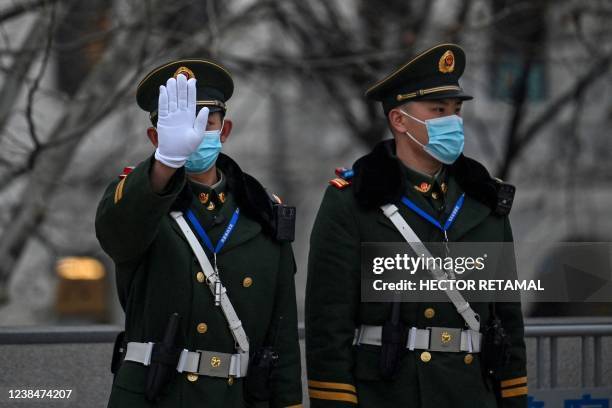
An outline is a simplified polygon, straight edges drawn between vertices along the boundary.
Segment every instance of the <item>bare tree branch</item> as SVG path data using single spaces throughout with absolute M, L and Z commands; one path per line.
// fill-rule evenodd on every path
M 22 15 L 36 10 L 47 5 L 54 5 L 61 0 L 31 0 L 29 1 L 24 1 L 20 3 L 16 3 L 5 9 L 0 12 L 0 24 L 17 17 L 21 17 Z
M 9 275 L 23 250 L 26 242 L 44 218 L 46 197 L 52 196 L 57 184 L 54 180 L 59 180 L 68 166 L 70 157 L 79 145 L 80 138 L 76 138 L 57 147 L 42 150 L 29 176 L 28 186 L 25 191 L 30 191 L 27 199 L 22 200 L 22 205 L 15 216 L 10 229 L 4 233 L 0 240 L 0 258 L 4 261 L 0 267 L 0 287 L 5 286 Z M 134 66 L 138 65 L 132 60 L 139 54 L 133 52 L 134 44 L 142 44 L 142 33 L 139 37 L 132 34 L 130 44 L 117 44 L 94 69 L 82 84 L 79 93 L 91 95 L 91 101 L 102 101 L 102 106 L 90 104 L 70 104 L 67 108 L 64 115 L 56 125 L 49 137 L 50 143 L 71 135 L 82 129 L 82 124 L 88 122 L 86 118 L 98 118 L 97 111 L 107 112 L 108 106 L 121 93 L 131 88 L 134 78 L 125 78 L 125 72 L 113 69 L 117 61 L 131 62 Z M 108 94 L 107 83 L 123 84 L 114 91 L 115 96 Z M 116 41 L 121 42 L 123 37 L 117 37 Z
M 0 91 L 0 142 L 4 134 L 3 130 L 13 110 L 15 102 L 24 84 L 24 80 L 35 58 L 35 54 L 31 53 L 26 53 L 16 56 L 9 70 L 12 76 L 9 80 L 5 80 Z M 44 38 L 46 24 L 44 24 L 46 20 L 45 16 L 40 16 L 33 24 L 31 29 L 24 41 L 24 45 L 41 42 Z
M 38 89 L 40 81 L 46 69 L 49 58 L 55 25 L 55 3 L 51 7 L 47 33 L 47 39 L 40 68 L 27 95 L 26 115 L 30 136 L 34 146 L 34 152 L 36 152 L 40 149 L 41 143 L 36 131 L 35 125 L 32 113 L 34 101 L 34 96 Z M 35 153 L 30 156 L 30 161 L 28 167 L 32 169 L 36 155 Z
M 547 107 L 547 108 L 529 123 L 522 132 L 516 132 L 516 136 L 511 138 L 508 144 L 505 156 L 496 174 L 502 178 L 506 178 L 515 159 L 528 144 L 534 140 L 541 130 L 545 128 L 561 111 L 563 107 L 585 92 L 596 83 L 599 78 L 608 72 L 612 58 L 612 54 L 608 54 L 599 59 L 592 64 L 589 70 L 578 79 L 572 87 L 555 98 Z

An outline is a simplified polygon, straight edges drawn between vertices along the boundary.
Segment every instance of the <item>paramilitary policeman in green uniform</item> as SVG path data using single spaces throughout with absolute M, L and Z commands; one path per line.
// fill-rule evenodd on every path
M 233 93 L 233 80 L 225 68 L 210 60 L 186 59 L 168 63 L 147 74 L 137 87 L 137 104 L 149 113 L 153 126 L 148 129 L 148 136 L 156 148 L 155 153 L 132 169 L 128 169 L 106 189 L 97 211 L 96 232 L 102 247 L 115 262 L 118 296 L 125 313 L 125 333 L 117 339 L 113 363 L 115 375 L 108 407 L 278 407 L 301 406 L 301 377 L 294 280 L 295 264 L 291 246 L 295 208 L 286 206 L 219 150 L 230 134 L 232 122 L 225 118 L 227 101 Z
M 481 164 L 463 155 L 463 128 L 460 113 L 462 102 L 473 98 L 462 91 L 458 81 L 465 68 L 465 54 L 458 45 L 440 44 L 421 53 L 367 90 L 366 97 L 381 102 L 394 139 L 381 142 L 368 154 L 357 160 L 352 169 L 337 169 L 338 178 L 332 180 L 326 191 L 311 234 L 306 301 L 306 353 L 311 407 L 454 407 L 526 407 L 527 385 L 523 320 L 520 303 L 481 303 L 472 305 L 470 310 L 479 315 L 480 331 L 469 330 L 464 318 L 450 301 L 433 303 L 360 302 L 360 251 L 362 242 L 406 242 L 394 223 L 383 212 L 381 207 L 391 203 L 422 242 L 454 241 L 459 242 L 511 242 L 513 238 L 508 216 L 515 188 L 493 178 Z M 451 332 L 466 338 L 448 351 L 439 351 L 441 343 L 451 340 Z M 456 207 L 460 208 L 447 232 L 442 229 Z M 397 345 L 395 354 L 382 353 Z M 500 364 L 484 364 L 488 361 L 499 360 Z M 405 204 L 403 198 L 414 204 L 412 208 Z

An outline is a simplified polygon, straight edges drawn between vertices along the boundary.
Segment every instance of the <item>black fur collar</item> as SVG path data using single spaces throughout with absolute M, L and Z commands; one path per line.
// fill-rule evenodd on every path
M 406 190 L 406 181 L 401 168 L 401 163 L 395 155 L 395 141 L 391 139 L 378 143 L 370 153 L 357 160 L 353 166 L 355 174 L 353 180 L 353 191 L 358 202 L 366 208 L 376 208 L 386 203 L 398 201 Z M 495 183 L 484 166 L 478 162 L 461 154 L 454 164 L 448 166 L 449 174 L 453 175 L 466 194 L 488 206 L 494 211 L 497 206 L 497 191 Z
M 240 208 L 242 213 L 259 223 L 262 227 L 265 233 L 272 234 L 273 230 L 273 214 L 272 203 L 267 192 L 264 188 L 255 178 L 241 170 L 237 163 L 228 156 L 220 152 L 216 165 L 223 173 L 227 177 L 228 189 L 234 196 L 237 204 Z M 179 194 L 172 208 L 173 210 L 186 211 L 191 204 L 193 197 L 193 193 L 189 183 L 186 183 L 184 188 Z

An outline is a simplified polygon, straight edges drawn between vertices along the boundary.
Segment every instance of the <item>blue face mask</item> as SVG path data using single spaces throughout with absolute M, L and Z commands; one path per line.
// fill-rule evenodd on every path
M 426 146 L 421 143 L 408 132 L 405 133 L 417 143 L 422 146 L 425 151 L 434 158 L 439 161 L 446 164 L 453 164 L 464 150 L 464 143 L 463 119 L 457 115 L 446 116 L 422 121 L 408 114 L 402 110 L 399 110 L 402 114 L 426 126 L 429 140 Z
M 223 122 L 221 128 L 216 130 L 205 131 L 203 140 L 198 147 L 188 158 L 185 164 L 185 168 L 188 173 L 202 173 L 212 168 L 216 161 L 222 147 L 222 144 L 220 140 L 221 131 L 223 127 Z

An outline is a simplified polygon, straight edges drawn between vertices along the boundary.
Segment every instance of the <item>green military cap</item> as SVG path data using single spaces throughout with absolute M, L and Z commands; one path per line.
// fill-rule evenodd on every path
M 164 64 L 152 70 L 141 80 L 137 88 L 137 103 L 144 110 L 150 113 L 151 121 L 156 120 L 158 104 L 159 87 L 166 84 L 167 80 L 182 73 L 189 78 L 197 78 L 196 88 L 197 92 L 196 103 L 198 109 L 207 105 L 211 112 L 226 112 L 227 108 L 226 103 L 232 95 L 234 87 L 232 78 L 228 70 L 219 64 L 210 60 L 198 59 L 182 59 Z
M 465 93 L 459 85 L 458 81 L 464 71 L 466 60 L 464 51 L 456 44 L 440 44 L 422 52 L 393 72 L 367 89 L 365 96 L 373 100 L 382 102 L 385 114 L 395 107 L 412 101 L 451 98 L 458 98 L 462 100 L 472 99 L 473 97 Z

